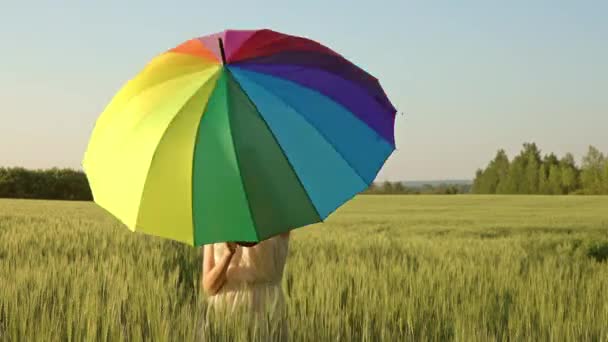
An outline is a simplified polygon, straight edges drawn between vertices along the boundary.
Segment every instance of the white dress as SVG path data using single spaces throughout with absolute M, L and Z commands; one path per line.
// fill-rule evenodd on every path
M 243 309 L 251 314 L 256 324 L 264 326 L 271 326 L 274 336 L 278 331 L 282 337 L 279 339 L 284 339 L 287 333 L 287 323 L 285 319 L 285 300 L 281 284 L 282 277 L 288 251 L 289 238 L 279 235 L 263 241 L 252 247 L 239 246 L 233 256 L 226 272 L 226 281 L 218 293 L 207 298 L 208 307 L 207 318 L 211 319 L 208 311 L 221 312 L 229 315 Z M 227 253 L 225 243 L 214 244 L 214 257 L 216 264 Z

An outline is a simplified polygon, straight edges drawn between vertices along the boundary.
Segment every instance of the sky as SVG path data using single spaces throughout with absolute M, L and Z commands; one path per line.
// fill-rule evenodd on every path
M 395 123 L 396 150 L 378 175 L 378 180 L 411 180 L 470 179 L 503 147 L 511 157 L 518 152 L 524 142 L 536 142 L 543 152 L 573 153 L 579 162 L 590 144 L 608 153 L 608 1 L 514 1 L 501 3 L 486 1 L 336 1 L 318 0 L 296 1 L 59 1 L 48 0 L 12 2 L 0 0 L 0 40 L 3 46 L 0 61 L 0 166 L 22 166 L 31 168 L 62 167 L 80 168 L 83 155 L 96 119 L 119 89 L 156 55 L 188 39 L 227 29 L 249 29 L 266 28 L 314 39 L 332 48 L 379 79 L 388 96 L 401 113 Z

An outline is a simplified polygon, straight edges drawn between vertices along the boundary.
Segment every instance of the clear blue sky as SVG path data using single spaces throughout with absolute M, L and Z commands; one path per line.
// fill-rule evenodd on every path
M 295 1 L 58 1 L 24 1 L 19 3 L 4 1 L 0 15 L 0 40 L 2 44 L 0 71 L 0 166 L 79 167 L 94 122 L 116 91 L 157 54 L 190 38 L 230 28 L 238 29 L 267 28 L 310 37 L 330 46 L 378 77 L 395 105 L 407 114 L 396 121 L 397 150 L 381 172 L 378 179 L 425 179 L 470 178 L 502 147 L 512 156 L 525 141 L 535 141 L 545 152 L 573 152 L 578 161 L 590 143 L 608 153 L 608 1 L 514 1 L 499 5 L 488 2 L 331 1 L 319 0 Z

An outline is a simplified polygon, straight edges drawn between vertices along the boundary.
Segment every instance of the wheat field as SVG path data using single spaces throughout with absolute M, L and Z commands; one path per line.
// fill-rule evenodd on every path
M 358 196 L 323 223 L 294 231 L 283 282 L 288 304 L 287 320 L 292 341 L 608 341 L 608 197 L 476 196 Z M 130 231 L 93 203 L 0 199 L 0 341 L 194 341 L 205 305 L 203 295 L 198 286 L 201 268 L 200 249 Z M 213 340 L 250 340 L 247 332 L 235 317 L 213 331 Z

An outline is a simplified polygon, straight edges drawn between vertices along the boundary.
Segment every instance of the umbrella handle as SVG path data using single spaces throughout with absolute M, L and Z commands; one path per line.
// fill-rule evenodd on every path
M 240 241 L 242 242 L 234 242 L 241 246 L 246 247 L 250 247 L 254 246 L 258 244 L 258 242 L 244 242 Z

